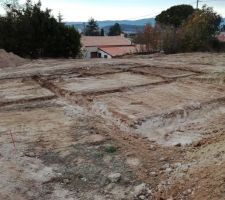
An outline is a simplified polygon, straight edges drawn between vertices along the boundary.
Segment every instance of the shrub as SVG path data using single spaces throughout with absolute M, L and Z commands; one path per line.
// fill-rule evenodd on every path
M 215 35 L 219 30 L 220 24 L 222 19 L 221 18 L 218 14 L 214 12 L 212 8 L 208 8 L 204 6 L 202 10 L 196 10 L 182 26 L 180 31 L 182 35 L 181 44 L 182 42 L 182 49 L 185 51 L 207 51 L 211 49 L 212 48 L 211 43 L 212 45 L 214 40 L 215 42 Z
M 105 152 L 109 153 L 113 153 L 116 152 L 116 147 L 112 146 L 109 146 L 105 147 Z

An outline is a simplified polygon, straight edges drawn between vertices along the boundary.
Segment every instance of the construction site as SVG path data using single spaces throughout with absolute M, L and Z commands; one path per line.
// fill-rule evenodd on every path
M 0 200 L 156 200 L 225 200 L 225 53 L 187 53 L 185 54 L 174 54 L 132 55 L 114 59 L 92 59 L 88 60 L 70 59 L 50 59 L 24 60 L 14 55 L 8 55 L 8 60 L 0 62 L 0 181 Z

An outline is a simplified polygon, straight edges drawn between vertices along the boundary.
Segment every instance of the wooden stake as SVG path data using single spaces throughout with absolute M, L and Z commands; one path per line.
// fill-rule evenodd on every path
M 14 148 L 14 150 L 16 150 L 16 146 L 15 143 L 12 132 L 10 129 L 10 133 L 12 141 Z

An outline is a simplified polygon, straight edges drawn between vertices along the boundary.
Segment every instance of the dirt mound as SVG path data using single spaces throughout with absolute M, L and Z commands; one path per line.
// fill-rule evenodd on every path
M 9 53 L 4 50 L 5 49 L 0 49 L 0 68 L 11 67 L 15 67 L 23 64 L 27 61 L 26 60 L 12 53 Z

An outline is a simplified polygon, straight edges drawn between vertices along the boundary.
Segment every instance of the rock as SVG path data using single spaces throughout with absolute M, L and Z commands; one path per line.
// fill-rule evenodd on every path
M 182 166 L 182 164 L 180 163 L 175 163 L 174 166 L 176 168 L 178 168 Z
M 106 155 L 105 157 L 104 155 L 103 161 L 108 164 L 110 164 L 111 161 L 112 163 L 112 158 L 113 160 L 112 156 L 108 155 Z
M 193 190 L 189 189 L 185 191 L 184 190 L 183 195 L 185 195 L 186 196 L 192 193 L 192 191 Z
M 63 179 L 63 183 L 66 184 L 67 184 L 71 181 L 68 179 Z
M 187 191 L 188 194 L 191 194 L 192 192 L 191 188 L 190 190 L 189 188 Z
M 141 200 L 145 200 L 147 198 L 143 195 L 140 195 L 139 198 Z
M 133 138 L 138 139 L 139 137 L 139 135 L 133 135 Z
M 150 172 L 150 175 L 155 177 L 156 175 L 157 177 L 157 173 L 155 172 Z
M 111 183 L 107 185 L 106 188 L 106 192 L 110 191 L 115 187 L 115 183 Z
M 151 193 L 152 195 L 152 189 L 151 191 L 148 187 L 147 189 L 147 190 L 148 197 Z
M 82 181 L 87 182 L 87 179 L 83 177 L 84 178 L 81 178 Z
M 31 157 L 35 157 L 36 156 L 34 152 L 28 152 L 24 154 L 26 155 L 24 156 Z
M 109 182 L 110 181 L 106 178 L 108 177 L 102 176 L 101 180 L 99 184 L 100 187 L 102 187 L 108 184 Z
M 162 170 L 167 170 L 165 169 L 170 168 L 170 166 L 167 162 L 167 164 L 165 164 L 159 168 Z
M 165 171 L 165 173 L 169 174 L 170 173 L 173 171 L 172 168 L 167 168 Z
M 129 166 L 134 167 L 138 166 L 140 164 L 140 160 L 137 158 L 128 158 L 126 161 L 126 162 Z
M 149 150 L 156 151 L 156 146 L 154 145 L 150 145 Z
M 163 185 L 167 185 L 167 182 L 166 181 L 162 181 L 161 184 Z
M 127 157 L 133 156 L 133 153 L 132 152 L 128 152 L 124 155 Z
M 121 174 L 119 173 L 112 173 L 108 175 L 108 180 L 109 178 L 110 182 L 114 183 L 118 182 L 121 178 Z
M 183 166 L 182 169 L 183 172 L 188 172 L 189 167 L 187 166 Z
M 158 160 L 160 161 L 166 161 L 166 158 L 163 157 Z
M 137 125 L 141 126 L 142 125 L 142 121 L 138 121 L 137 124 Z
M 88 142 L 92 144 L 99 144 L 105 141 L 105 137 L 102 136 L 98 134 L 94 134 L 88 137 Z
M 146 188 L 146 184 L 144 183 L 141 184 L 134 187 L 134 196 L 137 196 L 143 193 L 144 191 L 145 193 Z
M 183 144 L 179 143 L 174 146 L 176 147 L 181 147 L 182 145 Z

